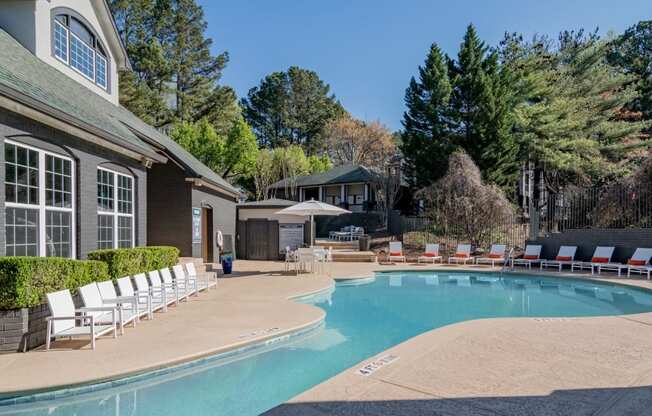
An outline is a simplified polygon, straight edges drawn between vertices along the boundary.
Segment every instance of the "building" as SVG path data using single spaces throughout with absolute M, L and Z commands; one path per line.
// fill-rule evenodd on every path
M 277 182 L 270 187 L 270 193 L 277 198 L 299 201 L 314 199 L 344 208 L 354 212 L 364 212 L 373 211 L 376 206 L 376 190 L 381 180 L 380 176 L 362 165 L 343 165 L 322 173 L 298 177 L 294 179 L 287 179 Z
M 178 246 L 183 256 L 201 256 L 210 261 L 218 260 L 215 234 L 219 231 L 225 236 L 225 250 L 234 250 L 235 207 L 239 192 L 170 139 L 119 105 L 118 70 L 130 70 L 128 58 L 105 0 L 5 0 L 0 3 L 0 138 L 2 145 L 0 172 L 5 184 L 0 190 L 0 255 L 52 256 L 85 258 L 88 252 L 100 248 L 113 248 L 163 244 Z

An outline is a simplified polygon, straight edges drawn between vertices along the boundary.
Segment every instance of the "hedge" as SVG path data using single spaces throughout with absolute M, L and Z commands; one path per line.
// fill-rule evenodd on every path
M 34 306 L 44 303 L 46 294 L 55 291 L 66 289 L 70 289 L 74 294 L 79 287 L 94 281 L 102 281 L 110 279 L 107 264 L 96 261 L 86 261 L 52 257 L 0 257 L 0 310 L 14 309 Z
M 150 246 L 148 247 L 142 247 L 119 249 L 109 249 L 92 251 L 88 255 L 89 259 L 105 262 L 108 266 L 108 270 L 109 274 L 114 280 L 124 276 L 128 276 L 172 266 L 178 263 L 179 251 L 176 247 L 158 246 Z

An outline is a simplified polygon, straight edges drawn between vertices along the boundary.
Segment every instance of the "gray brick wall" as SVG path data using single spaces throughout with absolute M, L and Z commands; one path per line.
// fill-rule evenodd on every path
M 97 248 L 97 193 L 96 170 L 99 165 L 109 163 L 125 167 L 135 178 L 135 227 L 136 245 L 147 245 L 147 205 L 146 201 L 147 173 L 146 169 L 136 161 L 101 147 L 86 142 L 60 131 L 35 122 L 20 115 L 2 110 L 0 114 L 0 140 L 2 147 L 0 151 L 0 177 L 4 178 L 4 143 L 6 139 L 31 145 L 43 149 L 66 154 L 75 160 L 76 174 L 76 202 L 77 206 L 76 219 L 77 227 L 76 231 L 77 257 L 86 258 L 87 253 Z M 0 187 L 0 256 L 5 254 L 4 219 L 4 187 Z
M 616 248 L 614 252 L 614 260 L 624 262 L 631 257 L 636 248 L 652 248 L 652 229 L 571 229 L 562 233 L 552 234 L 550 236 L 539 238 L 534 241 L 528 241 L 528 243 L 543 244 L 542 255 L 544 258 L 551 259 L 557 255 L 560 246 L 565 245 L 571 245 L 578 246 L 578 250 L 576 256 L 579 260 L 589 260 L 592 256 L 596 246 L 613 246 Z

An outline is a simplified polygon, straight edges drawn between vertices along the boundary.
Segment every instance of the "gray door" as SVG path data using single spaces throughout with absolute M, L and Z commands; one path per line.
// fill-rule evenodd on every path
M 263 220 L 252 219 L 247 220 L 246 231 L 246 245 L 247 259 L 252 260 L 268 260 L 268 240 L 267 236 L 268 228 L 268 220 Z

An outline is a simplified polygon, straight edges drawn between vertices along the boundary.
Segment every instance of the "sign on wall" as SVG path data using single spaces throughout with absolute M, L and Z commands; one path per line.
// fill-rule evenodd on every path
M 286 247 L 290 247 L 291 250 L 295 250 L 299 247 L 303 246 L 304 240 L 304 224 L 279 224 L 279 250 L 284 254 Z
M 193 206 L 192 211 L 192 243 L 201 243 L 202 239 L 201 232 L 201 208 L 194 208 Z

